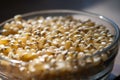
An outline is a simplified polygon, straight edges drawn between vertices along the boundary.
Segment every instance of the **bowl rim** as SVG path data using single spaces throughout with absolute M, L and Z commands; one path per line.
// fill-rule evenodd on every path
M 76 10 L 70 10 L 60 9 L 57 9 L 53 10 L 43 10 L 30 12 L 23 14 L 19 14 L 22 15 L 23 19 L 25 17 L 33 16 L 31 15 L 43 14 L 56 13 L 60 13 L 58 14 L 63 13 L 74 13 L 79 15 L 80 14 L 87 15 L 88 16 L 92 16 L 105 21 L 110 24 L 111 24 L 111 25 L 115 30 L 115 36 L 114 41 L 111 43 L 112 44 L 107 47 L 102 49 L 104 50 L 101 51 L 98 51 L 94 54 L 89 56 L 85 56 L 85 58 L 95 56 L 99 54 L 101 54 L 107 51 L 112 48 L 115 44 L 119 42 L 120 36 L 120 30 L 117 24 L 112 20 L 107 17 L 106 17 L 102 15 L 90 12 L 81 10 L 80 11 Z M 10 60 L 8 59 L 1 56 L 0 55 L 0 59 L 2 59 L 15 63 L 22 63 L 20 62 L 24 63 L 21 61 L 11 59 L 13 60 Z M 13 20 L 13 18 L 11 18 L 7 20 L 1 23 L 0 22 L 0 27 L 4 25 L 4 24 Z

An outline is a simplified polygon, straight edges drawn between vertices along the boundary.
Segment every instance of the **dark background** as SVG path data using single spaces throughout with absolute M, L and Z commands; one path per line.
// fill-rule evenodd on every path
M 34 11 L 42 10 L 55 9 L 67 9 L 78 10 L 82 10 L 88 7 L 90 7 L 96 5 L 101 2 L 105 0 L 0 0 L 0 22 L 4 22 L 3 21 L 8 19 L 12 17 L 17 14 L 22 14 Z

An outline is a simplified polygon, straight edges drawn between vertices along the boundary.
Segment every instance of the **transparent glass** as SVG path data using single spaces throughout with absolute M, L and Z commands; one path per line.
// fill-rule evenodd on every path
M 33 12 L 25 14 L 22 15 L 24 19 L 28 19 L 33 18 L 39 16 L 45 16 L 43 17 L 52 16 L 64 16 L 71 15 L 75 18 L 84 20 L 86 19 L 90 19 L 96 23 L 105 25 L 107 29 L 109 29 L 110 32 L 113 36 L 114 34 L 114 40 L 111 45 L 106 48 L 105 48 L 101 51 L 97 52 L 93 55 L 91 56 L 87 56 L 82 59 L 80 59 L 81 62 L 85 62 L 88 58 L 98 57 L 102 55 L 102 54 L 106 54 L 108 58 L 106 60 L 102 60 L 98 63 L 100 64 L 95 65 L 91 63 L 86 63 L 84 67 L 79 67 L 79 70 L 72 73 L 67 73 L 63 75 L 61 74 L 63 73 L 56 72 L 57 76 L 55 75 L 56 76 L 49 74 L 49 73 L 44 76 L 44 78 L 41 78 L 41 74 L 37 75 L 34 75 L 34 73 L 27 74 L 27 72 L 21 72 L 19 69 L 19 64 L 24 64 L 24 63 L 14 60 L 12 60 L 6 59 L 1 56 L 0 57 L 0 73 L 3 79 L 4 78 L 6 80 L 97 80 L 95 79 L 103 80 L 107 80 L 108 77 L 111 72 L 111 71 L 113 67 L 115 58 L 118 52 L 119 40 L 120 34 L 118 26 L 111 20 L 101 15 L 96 14 L 88 12 L 81 11 L 67 10 L 47 10 L 45 11 L 41 11 Z M 13 20 L 14 19 L 10 19 L 0 24 L 0 27 L 2 30 L 2 26 L 7 22 L 9 22 Z M 25 64 L 27 64 L 26 62 Z

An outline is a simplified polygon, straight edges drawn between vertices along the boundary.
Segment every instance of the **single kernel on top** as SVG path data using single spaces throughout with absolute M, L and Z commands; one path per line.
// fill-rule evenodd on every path
M 18 21 L 22 20 L 22 16 L 20 15 L 16 15 L 15 17 L 14 15 L 14 20 Z
M 78 66 L 84 67 L 88 64 L 98 65 L 101 61 L 103 61 L 107 60 L 108 56 L 107 54 L 102 54 L 98 57 L 91 57 L 85 60 L 83 60 L 85 56 L 90 56 L 101 50 L 105 48 L 111 44 L 113 40 L 113 35 L 106 29 L 104 25 L 99 25 L 91 20 L 83 21 L 79 19 L 75 19 L 74 17 L 70 16 L 63 16 L 65 17 L 60 16 L 56 16 L 52 17 L 53 16 L 45 17 L 40 17 L 29 19 L 27 20 L 23 19 L 21 15 L 14 16 L 14 20 L 4 25 L 3 30 L 1 30 L 2 34 L 0 36 L 0 55 L 1 55 L 8 58 L 25 62 L 29 63 L 29 66 L 25 68 L 29 72 L 33 72 L 38 71 L 45 72 L 45 70 L 53 71 L 55 72 L 58 70 L 65 71 L 70 70 L 74 70 L 74 67 L 77 71 Z M 24 71 L 24 66 L 20 68 L 21 72 L 23 69 Z M 74 61 L 78 62 L 78 64 L 75 64 Z

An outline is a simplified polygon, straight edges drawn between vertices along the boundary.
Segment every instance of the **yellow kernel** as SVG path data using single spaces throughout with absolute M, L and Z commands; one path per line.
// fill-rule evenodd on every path
M 101 62 L 101 57 L 99 56 L 95 56 L 93 57 L 93 61 L 94 63 L 92 64 L 97 65 Z
M 21 57 L 21 58 L 23 61 L 27 61 L 32 60 L 37 57 L 37 54 L 32 52 L 26 52 L 28 53 L 24 53 Z
M 93 22 L 90 21 L 92 20 L 89 20 L 85 22 L 84 26 L 94 26 L 96 24 Z
M 42 37 L 39 41 L 38 39 L 38 45 L 39 49 L 42 49 L 43 48 L 46 41 L 46 39 Z
M 0 39 L 0 44 L 6 45 L 10 42 L 9 41 L 8 39 Z
M 80 52 L 77 54 L 77 58 L 80 59 L 84 57 L 85 57 L 85 56 L 84 52 Z
M 22 20 L 22 16 L 20 15 L 16 15 L 15 17 L 14 15 L 14 20 L 18 21 Z
M 66 31 L 65 30 L 64 27 L 59 27 L 58 30 L 59 31 L 62 33 Z
M 101 53 L 101 59 L 104 61 L 106 61 L 108 58 L 107 54 L 103 53 L 102 55 Z
M 2 51 L 4 55 L 8 55 L 9 52 L 13 50 L 12 49 L 11 47 L 5 47 L 1 49 L 3 50 Z
M 55 51 L 54 49 L 48 49 L 46 52 L 46 54 L 51 55 L 52 55 L 56 52 Z
M 28 37 L 21 37 L 20 39 L 24 44 L 26 42 L 27 38 Z
M 69 49 L 71 47 L 72 43 L 72 42 L 68 40 L 68 41 L 65 42 L 65 49 Z

